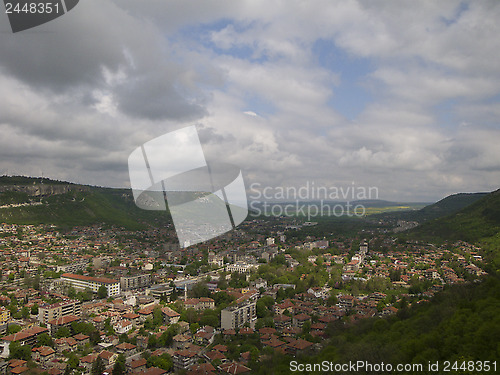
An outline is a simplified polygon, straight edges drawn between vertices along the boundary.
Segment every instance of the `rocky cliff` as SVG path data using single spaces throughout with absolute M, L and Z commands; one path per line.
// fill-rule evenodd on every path
M 40 184 L 36 184 L 28 185 L 8 185 L 0 186 L 0 193 L 8 191 L 22 192 L 34 197 L 48 196 L 62 194 L 75 191 L 88 191 L 91 189 L 87 186 L 67 184 L 58 184 L 54 185 L 50 184 Z

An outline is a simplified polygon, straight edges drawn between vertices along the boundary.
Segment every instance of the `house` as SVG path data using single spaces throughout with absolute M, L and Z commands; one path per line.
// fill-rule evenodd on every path
M 119 321 L 113 326 L 113 328 L 117 334 L 121 335 L 121 334 L 129 332 L 133 327 L 132 322 L 124 319 Z
M 122 315 L 122 318 L 127 320 L 131 322 L 134 328 L 136 326 L 140 323 L 139 317 L 140 318 L 139 314 L 133 313 L 126 313 Z
M 132 359 L 132 361 L 128 363 L 127 368 L 128 366 L 129 372 L 131 372 L 136 373 L 141 372 L 146 370 L 146 363 L 147 363 L 146 359 L 142 358 L 140 358 L 136 360 Z
M 91 371 L 92 366 L 97 357 L 97 354 L 90 354 L 86 356 L 80 358 L 79 365 L 84 368 L 84 373 L 89 374 Z
M 153 313 L 155 305 L 150 306 L 146 307 L 138 311 L 139 317 L 139 321 L 142 322 L 146 321 L 148 319 L 152 319 L 153 317 Z
M 35 362 L 37 362 L 43 366 L 45 365 L 55 357 L 55 350 L 50 347 L 46 346 L 41 346 L 43 347 L 33 348 L 32 351 L 32 357 Z
M 211 298 L 206 297 L 203 297 L 199 298 L 191 298 L 184 301 L 184 305 L 186 309 L 189 308 L 193 308 L 194 310 L 198 310 L 211 309 L 215 308 L 215 301 Z
M 5 336 L 0 339 L 0 358 L 8 358 L 10 354 L 9 345 L 13 342 L 18 342 L 22 345 L 29 345 L 33 346 L 36 342 L 37 338 L 40 334 L 48 332 L 47 328 L 35 326 L 28 329 L 23 330 L 17 333 Z
M 92 321 L 93 321 L 93 323 L 96 328 L 96 329 L 100 330 L 104 329 L 104 325 L 106 320 L 107 319 L 102 316 L 96 316 L 98 317 L 94 317 Z
M 215 375 L 216 371 L 216 370 L 212 365 L 211 363 L 204 363 L 200 364 L 196 364 L 192 365 L 187 373 L 187 375 Z
M 221 365 L 220 367 L 222 371 L 231 374 L 235 374 L 250 373 L 251 369 L 247 367 L 240 363 L 234 362 L 229 362 Z
M 286 346 L 286 352 L 294 356 L 305 352 L 311 348 L 312 348 L 314 344 L 306 340 L 300 339 L 288 338 L 288 343 Z
M 147 369 L 142 371 L 143 372 L 138 372 L 139 375 L 162 375 L 166 373 L 167 373 L 167 371 L 159 368 L 157 367 L 151 367 Z
M 98 356 L 102 359 L 103 359 L 105 366 L 108 367 L 113 366 L 116 361 L 118 354 L 117 353 L 113 353 L 106 350 L 103 350 Z
M 123 354 L 127 357 L 132 355 L 136 353 L 136 350 L 137 346 L 129 343 L 122 343 L 116 346 L 116 350 L 118 354 Z
M 226 359 L 226 356 L 222 353 L 216 350 L 213 350 L 206 353 L 205 352 L 205 357 L 212 362 L 216 360 L 218 360 L 222 361 Z
M 68 315 L 49 321 L 48 320 L 47 326 L 50 332 L 50 335 L 53 336 L 59 329 L 63 328 L 67 328 L 71 330 L 71 324 L 80 320 L 80 318 L 74 315 Z
M 302 313 L 298 315 L 293 316 L 292 323 L 293 327 L 296 327 L 302 329 L 305 323 L 311 320 L 311 318 L 309 315 Z
M 288 298 L 287 300 L 286 300 L 279 304 L 275 304 L 274 306 L 274 310 L 277 315 L 281 315 L 286 311 L 290 313 L 293 313 L 293 310 L 295 306 Z
M 179 334 L 173 337 L 173 345 L 174 349 L 182 349 L 186 348 L 187 344 L 188 344 L 191 342 L 191 338 L 183 334 Z
M 80 334 L 74 335 L 73 338 L 76 342 L 78 346 L 83 346 L 89 343 L 89 336 L 84 334 Z
M 75 339 L 70 337 L 71 338 L 65 338 L 55 339 L 54 341 L 56 349 L 56 350 L 59 354 L 63 352 L 64 351 L 73 351 L 77 350 L 77 342 Z
M 182 349 L 184 350 L 179 350 L 174 352 L 173 360 L 174 370 L 176 371 L 189 369 L 196 361 L 196 352 L 190 351 L 191 350 Z
M 273 318 L 275 325 L 276 329 L 282 330 L 288 327 L 291 327 L 291 323 L 292 319 L 289 316 L 285 315 L 277 315 Z
M 285 342 L 278 339 L 275 335 L 271 335 L 270 339 L 262 342 L 263 345 L 268 346 L 276 350 L 278 348 L 282 347 L 286 344 Z
M 213 327 L 209 326 L 205 326 L 197 331 L 194 336 L 196 342 L 201 345 L 206 346 L 212 344 L 214 340 L 215 336 L 215 331 Z
M 352 308 L 354 305 L 355 297 L 354 297 L 350 295 L 339 295 L 338 298 L 338 304 L 339 304 L 341 308 L 348 310 Z
M 161 311 L 162 311 L 165 323 L 168 324 L 174 324 L 178 322 L 181 315 L 169 307 L 163 307 Z

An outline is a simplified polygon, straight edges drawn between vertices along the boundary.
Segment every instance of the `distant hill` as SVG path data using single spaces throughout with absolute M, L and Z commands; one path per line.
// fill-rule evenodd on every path
M 1 176 L 0 181 L 0 222 L 23 224 L 53 224 L 63 228 L 68 228 L 79 225 L 105 224 L 123 227 L 132 230 L 143 229 L 151 225 L 155 226 L 171 222 L 170 213 L 163 211 L 149 211 L 138 208 L 135 204 L 130 190 L 94 187 L 38 178 Z
M 417 216 L 420 222 L 450 215 L 474 203 L 488 194 L 489 193 L 460 193 L 448 196 L 441 200 L 431 205 L 425 207 L 418 211 Z
M 451 196 L 435 204 L 425 208 L 431 215 L 453 209 L 467 201 L 472 201 L 476 198 L 475 202 L 459 210 L 452 214 L 432 220 L 426 222 L 411 231 L 412 236 L 453 240 L 463 240 L 472 242 L 496 236 L 500 233 L 500 189 L 491 193 L 482 193 L 467 195 Z
M 488 193 L 480 192 L 482 193 L 461 193 L 450 195 L 435 203 L 427 205 L 419 210 L 412 210 L 396 212 L 387 212 L 377 215 L 383 218 L 388 218 L 411 221 L 415 221 L 422 223 L 426 221 L 435 219 L 453 214 L 474 203 L 488 194 Z

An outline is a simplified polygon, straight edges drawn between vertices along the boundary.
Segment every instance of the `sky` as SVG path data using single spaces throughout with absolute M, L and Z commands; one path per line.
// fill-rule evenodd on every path
M 114 187 L 130 187 L 127 159 L 132 152 L 146 142 L 170 132 L 196 124 L 206 159 L 228 162 L 240 168 L 247 188 L 320 186 L 327 187 L 377 187 L 378 198 L 395 201 L 432 202 L 457 192 L 493 191 L 500 188 L 500 70 L 498 55 L 500 48 L 500 1 L 343 1 L 245 0 L 237 1 L 83 0 L 67 14 L 43 25 L 13 34 L 4 11 L 0 15 L 0 174 L 39 176 L 85 184 Z

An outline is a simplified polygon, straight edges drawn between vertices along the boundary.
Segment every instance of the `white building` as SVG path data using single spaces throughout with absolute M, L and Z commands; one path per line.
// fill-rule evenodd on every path
M 120 294 L 120 282 L 117 280 L 107 278 L 99 277 L 99 278 L 74 274 L 66 273 L 61 275 L 61 281 L 70 285 L 76 289 L 82 290 L 89 289 L 96 293 L 97 293 L 101 286 L 105 286 L 107 290 L 108 297 L 112 296 L 116 296 Z
M 250 273 L 252 269 L 256 268 L 259 266 L 257 264 L 242 262 L 238 261 L 238 262 L 226 266 L 226 270 L 229 272 L 246 273 Z

